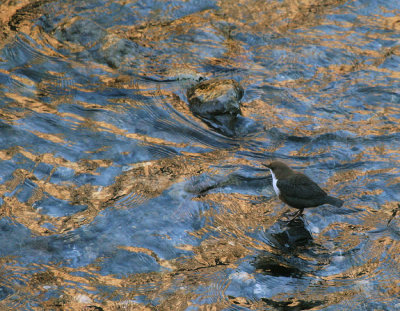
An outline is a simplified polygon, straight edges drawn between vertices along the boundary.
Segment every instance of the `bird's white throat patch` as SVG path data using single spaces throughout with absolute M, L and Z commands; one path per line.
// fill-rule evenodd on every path
M 278 187 L 277 186 L 277 181 L 278 181 L 273 171 L 270 168 L 270 170 L 273 180 L 272 182 L 275 193 L 279 196 L 280 192 Z

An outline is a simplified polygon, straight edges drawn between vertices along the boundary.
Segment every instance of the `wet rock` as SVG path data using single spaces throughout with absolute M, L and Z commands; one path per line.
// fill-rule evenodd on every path
M 313 240 L 312 236 L 309 231 L 305 227 L 304 222 L 301 218 L 297 218 L 292 221 L 287 222 L 281 220 L 277 222 L 280 227 L 282 231 L 272 234 L 272 235 L 279 246 L 285 248 L 293 249 L 304 246 L 308 244 Z
M 241 105 L 240 101 L 244 93 L 243 89 L 237 81 L 230 79 L 212 79 L 210 80 L 203 81 L 188 89 L 187 96 L 191 111 L 211 126 L 221 131 L 225 134 L 231 135 L 235 135 L 235 126 L 239 116 L 241 115 Z
M 301 218 L 297 218 L 292 221 L 287 221 L 279 220 L 276 224 L 276 232 L 271 234 L 271 240 L 277 248 L 282 249 L 292 249 L 292 250 L 303 247 L 307 245 L 313 241 L 312 235 L 310 233 L 305 227 L 304 222 Z

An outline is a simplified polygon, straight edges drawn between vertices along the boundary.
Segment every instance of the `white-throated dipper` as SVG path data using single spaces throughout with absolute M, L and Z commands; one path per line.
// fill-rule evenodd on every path
M 292 220 L 301 215 L 302 215 L 304 208 L 316 207 L 325 204 L 329 204 L 340 208 L 343 204 L 343 200 L 330 196 L 323 190 L 312 180 L 304 174 L 293 170 L 283 162 L 278 161 L 274 161 L 264 165 L 270 169 L 273 180 L 273 188 L 280 199 L 285 203 L 291 207 L 299 209 L 299 210 L 293 218 Z

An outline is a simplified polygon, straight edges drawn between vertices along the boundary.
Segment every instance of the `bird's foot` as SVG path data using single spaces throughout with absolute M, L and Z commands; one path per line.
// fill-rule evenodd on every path
M 289 224 L 293 223 L 294 221 L 294 220 L 303 215 L 303 209 L 299 209 L 299 211 L 295 213 L 295 214 L 291 220 L 290 219 Z

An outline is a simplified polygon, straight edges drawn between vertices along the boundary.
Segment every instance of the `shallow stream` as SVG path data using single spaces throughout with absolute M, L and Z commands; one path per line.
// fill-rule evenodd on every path
M 367 0 L 173 1 L 86 1 L 7 0 L 0 3 L 0 310 L 394 310 L 400 310 L 400 217 L 397 213 L 400 196 L 400 9 L 398 0 Z M 234 79 L 243 86 L 242 115 L 257 126 L 241 135 L 224 135 L 191 113 L 185 91 L 202 79 Z M 327 192 L 346 201 L 342 208 L 327 206 L 306 210 L 303 218 L 289 225 L 289 214 L 294 212 L 274 196 L 270 174 L 261 163 L 279 159 L 317 181 Z

